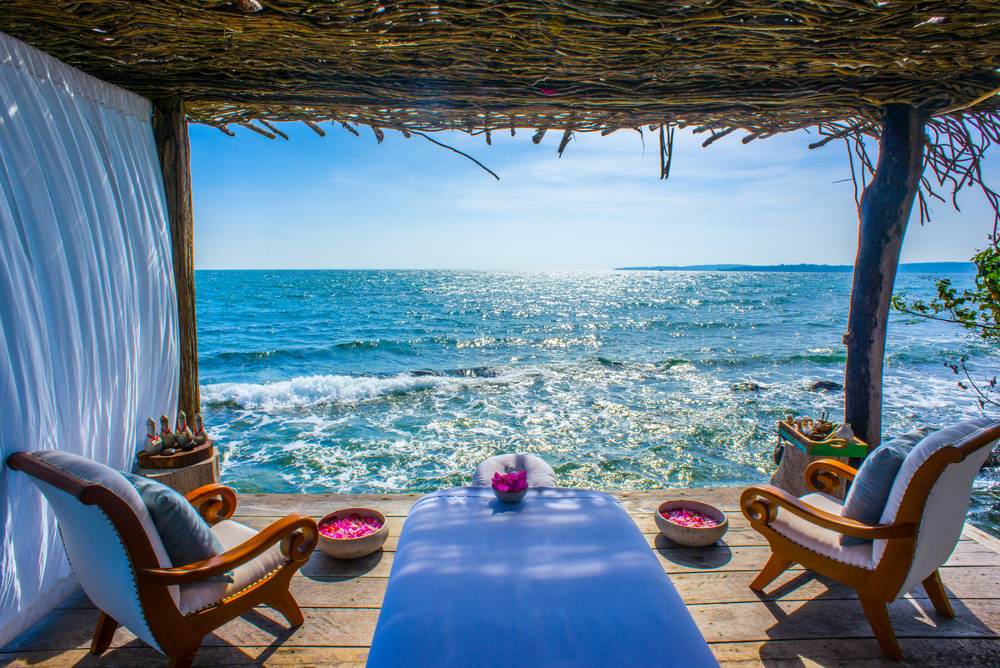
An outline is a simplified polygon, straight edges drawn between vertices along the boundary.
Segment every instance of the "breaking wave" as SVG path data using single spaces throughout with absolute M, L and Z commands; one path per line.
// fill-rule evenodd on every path
M 252 410 L 271 410 L 341 404 L 352 404 L 436 389 L 455 389 L 474 382 L 506 382 L 514 379 L 514 374 L 506 374 L 501 370 L 489 366 L 445 372 L 417 371 L 388 376 L 316 375 L 297 377 L 288 380 L 263 383 L 222 383 L 206 385 L 201 388 L 203 402 L 209 405 Z

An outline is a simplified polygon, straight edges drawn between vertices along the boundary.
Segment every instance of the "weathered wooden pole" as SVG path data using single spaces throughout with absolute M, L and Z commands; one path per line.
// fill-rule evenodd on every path
M 861 199 L 858 251 L 855 264 L 848 328 L 844 338 L 847 348 L 845 391 L 845 418 L 859 437 L 873 445 L 880 444 L 883 367 L 888 314 L 903 240 L 922 172 L 925 137 L 925 116 L 917 108 L 902 104 L 890 104 L 884 108 L 877 166 L 871 182 L 865 189 Z
M 180 375 L 178 408 L 185 411 L 191 419 L 200 410 L 194 269 L 194 226 L 191 191 L 190 150 L 187 122 L 183 101 L 175 98 L 154 102 L 153 128 L 160 159 L 172 241 L 173 264 L 177 298 L 179 335 Z

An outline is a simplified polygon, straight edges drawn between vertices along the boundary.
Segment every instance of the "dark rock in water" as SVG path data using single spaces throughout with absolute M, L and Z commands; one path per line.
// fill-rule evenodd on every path
M 834 381 L 820 380 L 812 383 L 809 387 L 809 391 L 836 391 L 843 390 L 843 385 Z
M 442 376 L 439 372 L 431 370 L 414 370 L 410 372 L 410 375 L 419 377 L 428 376 Z
M 454 375 L 462 377 L 475 378 L 492 378 L 497 377 L 503 372 L 499 369 L 491 367 L 471 367 L 473 368 L 460 369 L 450 373 Z
M 731 386 L 731 390 L 735 392 L 755 392 L 760 391 L 766 388 L 753 381 L 742 381 Z

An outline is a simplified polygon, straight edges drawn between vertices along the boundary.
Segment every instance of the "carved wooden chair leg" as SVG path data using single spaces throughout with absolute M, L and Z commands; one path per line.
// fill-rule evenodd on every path
M 955 614 L 940 577 L 939 571 L 935 570 L 930 576 L 923 581 L 923 585 L 937 613 L 947 618 L 954 618 Z
M 897 661 L 901 661 L 903 656 L 891 624 L 886 603 L 880 600 L 862 596 L 860 600 L 865 614 L 883 653 L 887 656 Z
M 99 656 L 105 652 L 110 646 L 114 635 L 119 625 L 117 621 L 102 612 L 100 616 L 95 630 L 90 649 L 90 653 L 95 656 Z
M 794 564 L 794 562 L 781 555 L 773 551 L 770 557 L 756 578 L 749 586 L 753 590 L 757 592 L 763 593 L 763 589 Z
M 279 596 L 269 602 L 269 605 L 283 615 L 290 626 L 295 627 L 301 626 L 304 622 L 304 618 L 291 592 L 286 590 Z

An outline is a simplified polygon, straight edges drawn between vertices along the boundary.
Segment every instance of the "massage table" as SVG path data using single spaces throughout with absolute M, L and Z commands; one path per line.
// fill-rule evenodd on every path
M 618 501 L 605 493 L 561 488 L 531 488 L 519 504 L 500 504 L 489 487 L 447 489 L 423 497 L 414 504 L 402 531 L 367 664 L 369 668 L 474 667 L 540 667 L 609 668 L 632 665 L 683 666 L 687 668 L 719 665 L 648 543 Z

